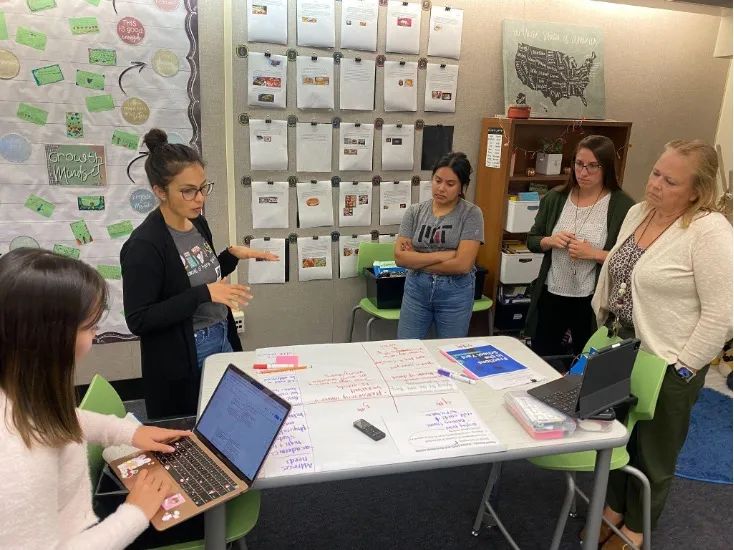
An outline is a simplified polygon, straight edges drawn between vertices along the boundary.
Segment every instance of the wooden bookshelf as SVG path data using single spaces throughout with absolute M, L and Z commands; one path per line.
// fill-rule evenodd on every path
M 504 117 L 487 117 L 482 119 L 481 143 L 477 168 L 475 202 L 482 210 L 484 217 L 484 245 L 479 249 L 478 262 L 489 270 L 485 280 L 483 293 L 496 301 L 499 274 L 501 243 L 506 238 L 518 238 L 517 234 L 509 234 L 504 231 L 505 214 L 508 195 L 528 190 L 530 182 L 546 184 L 549 189 L 567 181 L 569 175 L 547 176 L 543 175 L 527 176 L 526 170 L 535 166 L 535 157 L 531 154 L 526 154 L 521 150 L 536 151 L 541 150 L 541 139 L 555 139 L 563 136 L 563 167 L 570 166 L 574 149 L 579 141 L 589 135 L 595 134 L 607 136 L 613 141 L 618 152 L 618 164 L 617 171 L 621 186 L 623 183 L 632 123 L 607 120 L 591 120 L 582 122 L 565 119 L 511 119 Z M 486 161 L 489 130 L 502 129 L 502 144 L 499 168 L 487 168 Z M 516 150 L 514 164 L 511 158 Z

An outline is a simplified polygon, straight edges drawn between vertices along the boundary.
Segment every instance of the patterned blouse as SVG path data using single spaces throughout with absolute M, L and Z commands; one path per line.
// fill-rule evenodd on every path
M 610 288 L 609 302 L 610 310 L 615 316 L 623 327 L 634 330 L 633 317 L 633 304 L 631 288 L 631 276 L 634 267 L 646 250 L 639 247 L 635 241 L 633 232 L 624 242 L 609 260 L 608 268 L 611 283 Z M 623 295 L 619 297 L 618 292 L 622 283 L 626 283 L 626 289 Z

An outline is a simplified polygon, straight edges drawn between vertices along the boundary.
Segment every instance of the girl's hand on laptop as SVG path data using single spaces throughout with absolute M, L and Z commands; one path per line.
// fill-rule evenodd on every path
M 193 432 L 180 430 L 173 430 L 150 426 L 141 426 L 135 431 L 132 441 L 133 446 L 141 450 L 148 451 L 173 452 L 174 448 L 165 443 L 183 437 L 190 437 Z
M 171 484 L 166 475 L 160 471 L 151 471 L 143 469 L 136 477 L 135 483 L 126 499 L 126 503 L 139 507 L 143 512 L 148 520 L 152 519 L 160 508 L 164 500 L 167 496 L 171 488 Z

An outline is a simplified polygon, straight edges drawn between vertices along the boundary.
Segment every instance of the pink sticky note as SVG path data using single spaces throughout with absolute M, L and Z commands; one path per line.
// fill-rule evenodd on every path
M 294 355 L 281 355 L 276 357 L 276 364 L 294 365 L 298 365 L 298 356 Z

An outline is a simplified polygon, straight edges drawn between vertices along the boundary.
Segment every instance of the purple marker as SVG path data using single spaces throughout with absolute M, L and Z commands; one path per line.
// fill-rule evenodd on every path
M 456 374 L 450 371 L 443 369 L 438 369 L 437 374 L 456 380 L 469 384 L 475 385 L 476 381 Z

